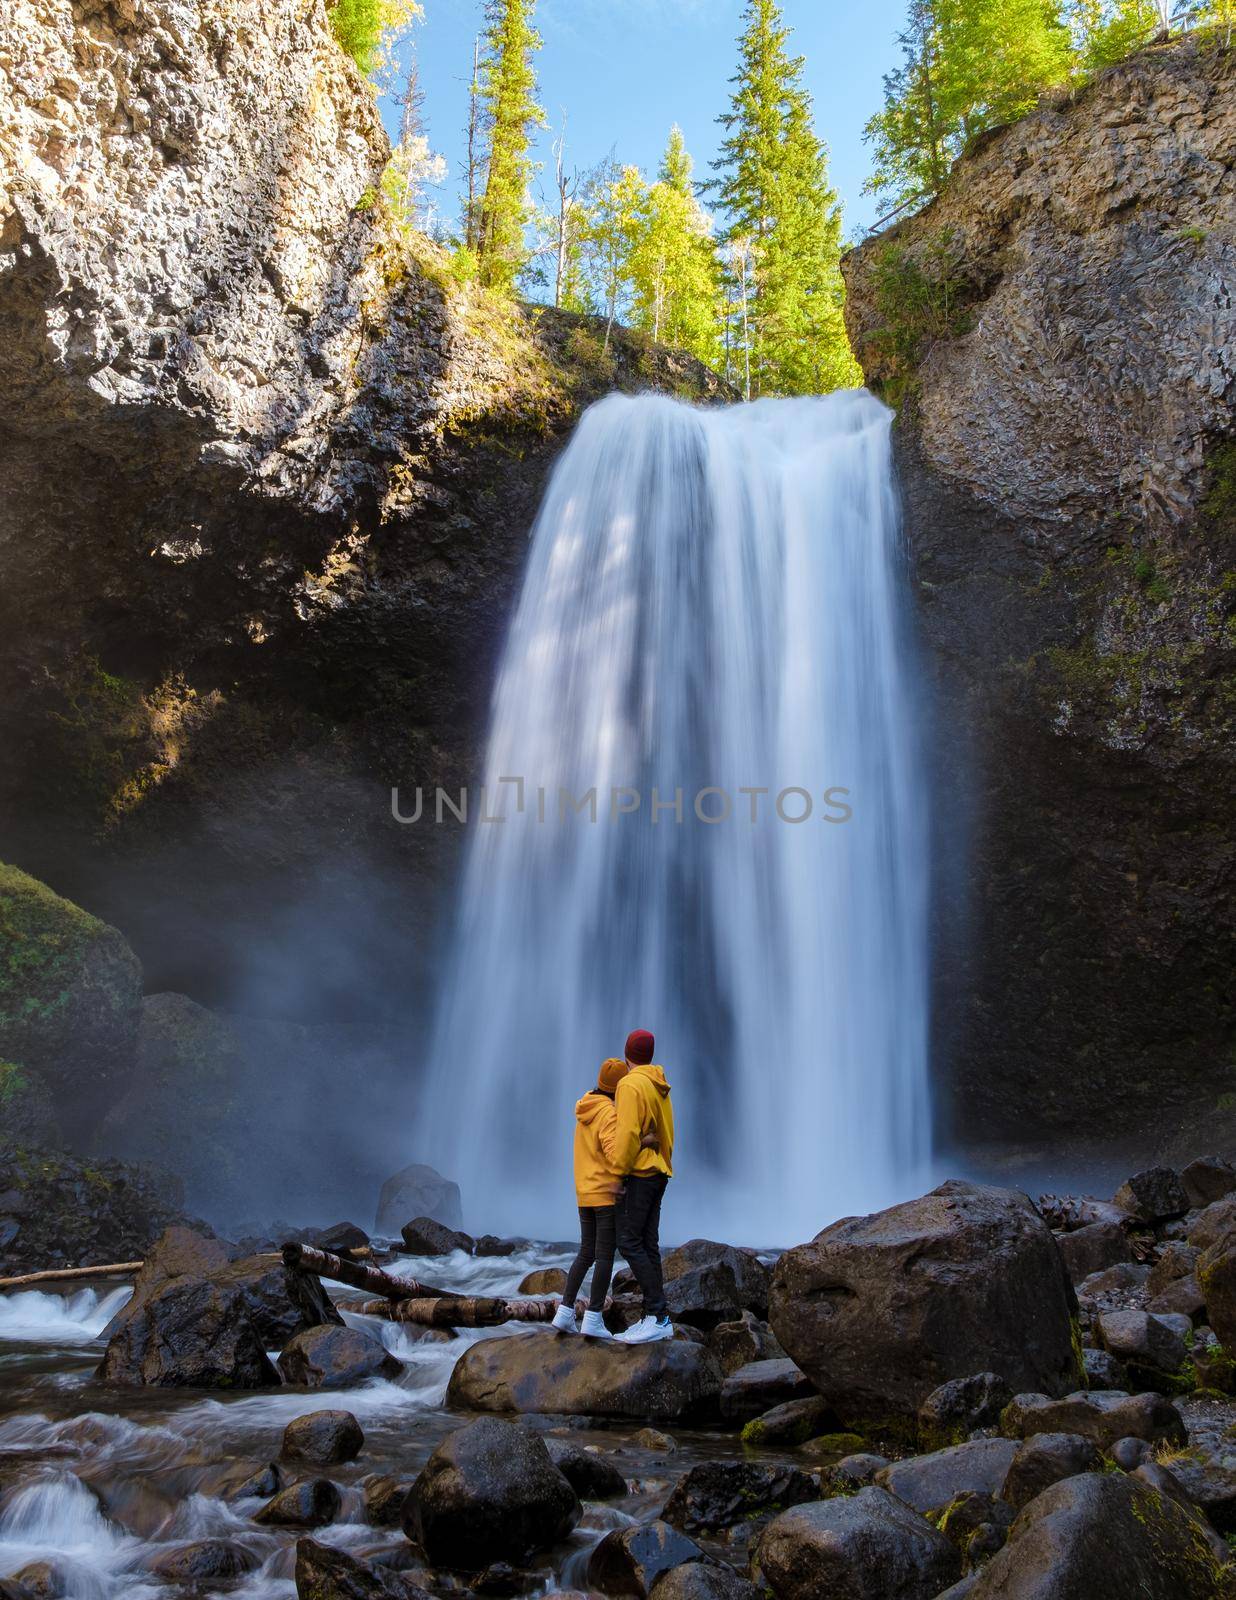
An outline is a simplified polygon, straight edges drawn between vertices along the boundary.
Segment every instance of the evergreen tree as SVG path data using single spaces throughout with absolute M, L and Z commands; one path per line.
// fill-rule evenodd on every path
M 508 292 L 513 288 L 527 258 L 525 230 L 531 215 L 529 184 L 534 168 L 529 154 L 532 130 L 544 123 L 544 114 L 536 101 L 532 57 L 541 41 L 532 26 L 533 0 L 487 0 L 480 72 L 480 96 L 486 140 L 486 168 L 484 189 L 478 204 L 474 244 L 481 282 Z
M 708 217 L 696 197 L 692 180 L 693 164 L 679 127 L 672 128 L 657 180 L 648 191 L 639 226 L 635 229 L 630 267 L 636 324 L 662 343 L 686 350 L 710 365 L 717 360 L 719 336 L 719 295 L 718 266 Z
M 836 194 L 828 184 L 826 150 L 813 131 L 811 101 L 801 82 L 803 59 L 787 54 L 788 31 L 775 0 L 746 0 L 730 109 L 719 119 L 726 133 L 714 169 L 721 175 L 710 184 L 726 214 L 725 255 L 731 264 L 730 311 L 726 332 L 729 368 L 740 367 L 748 394 L 816 392 L 861 380 L 840 318 L 843 293 L 839 268 L 841 220 Z
M 875 171 L 866 186 L 869 192 L 887 193 L 895 207 L 938 193 L 953 162 L 972 138 L 986 128 L 1010 121 L 1030 110 L 1044 89 L 1068 80 L 1076 64 L 1069 31 L 1061 16 L 1058 0 L 911 0 L 907 26 L 899 38 L 904 54 L 903 66 L 885 78 L 883 109 L 869 120 L 864 135 L 875 148 Z

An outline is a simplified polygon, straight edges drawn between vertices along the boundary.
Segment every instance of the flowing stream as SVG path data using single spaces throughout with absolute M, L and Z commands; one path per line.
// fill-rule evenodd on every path
M 662 397 L 608 397 L 587 412 L 553 475 L 534 532 L 528 569 L 495 692 L 482 798 L 473 793 L 459 920 L 443 985 L 428 1101 L 418 1099 L 418 1122 L 433 1128 L 435 1164 L 459 1179 L 471 1222 L 554 1237 L 570 1226 L 570 1106 L 634 1026 L 650 1028 L 673 1088 L 679 1129 L 672 1200 L 676 1229 L 760 1245 L 795 1242 L 841 1214 L 871 1209 L 917 1191 L 930 1152 L 927 1070 L 927 795 L 921 756 L 922 699 L 904 616 L 905 580 L 890 456 L 890 412 L 863 390 L 703 410 Z

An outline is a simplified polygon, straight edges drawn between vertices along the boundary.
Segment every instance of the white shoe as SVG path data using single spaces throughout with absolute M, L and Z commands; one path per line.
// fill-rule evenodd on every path
M 579 1329 L 574 1309 L 563 1303 L 556 1309 L 551 1323 L 552 1327 L 561 1332 L 572 1333 L 578 1333 Z
M 586 1337 L 590 1337 L 611 1340 L 615 1338 L 605 1324 L 602 1313 L 591 1310 L 585 1310 L 582 1319 L 582 1334 Z
M 645 1316 L 642 1320 L 617 1336 L 618 1341 L 630 1344 L 640 1344 L 665 1340 L 672 1340 L 674 1336 L 673 1326 L 668 1316 L 660 1319 L 652 1316 Z

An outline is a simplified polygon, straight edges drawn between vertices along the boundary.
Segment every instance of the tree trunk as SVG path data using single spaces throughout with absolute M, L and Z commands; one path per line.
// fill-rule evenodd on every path
M 282 1246 L 282 1259 L 288 1268 L 307 1272 L 385 1297 L 389 1301 L 434 1298 L 446 1292 L 416 1281 L 397 1278 L 372 1265 L 344 1260 L 333 1254 L 309 1245 L 289 1242 Z
M 47 1282 L 88 1280 L 120 1276 L 131 1276 L 140 1270 L 144 1263 L 140 1261 L 83 1267 L 46 1270 L 0 1279 L 0 1290 L 16 1289 Z

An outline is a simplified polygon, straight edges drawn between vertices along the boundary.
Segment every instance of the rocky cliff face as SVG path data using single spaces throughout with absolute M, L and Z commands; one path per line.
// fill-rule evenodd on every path
M 443 841 L 390 820 L 389 785 L 465 779 L 543 476 L 579 408 L 607 388 L 658 386 L 706 396 L 718 385 L 700 366 L 623 335 L 608 349 L 587 320 L 510 307 L 452 281 L 442 253 L 393 224 L 379 190 L 388 148 L 371 95 L 331 36 L 320 0 L 15 0 L 0 21 L 0 505 L 0 743 L 0 824 L 6 854 L 126 927 L 153 984 L 236 1000 L 251 973 L 268 995 L 309 967 L 326 1010 L 372 1007 L 374 989 L 402 1001 L 432 937 L 433 883 L 451 856 Z
M 932 206 L 853 252 L 846 265 L 851 333 L 871 381 L 898 404 L 900 461 L 925 639 L 937 670 L 940 897 L 937 1050 L 957 1132 L 970 1138 L 1168 1138 L 1187 1105 L 1214 1110 L 1236 1087 L 1232 1026 L 1236 590 L 1236 52 L 1187 44 L 1147 52 L 1013 126 L 989 133 Z

